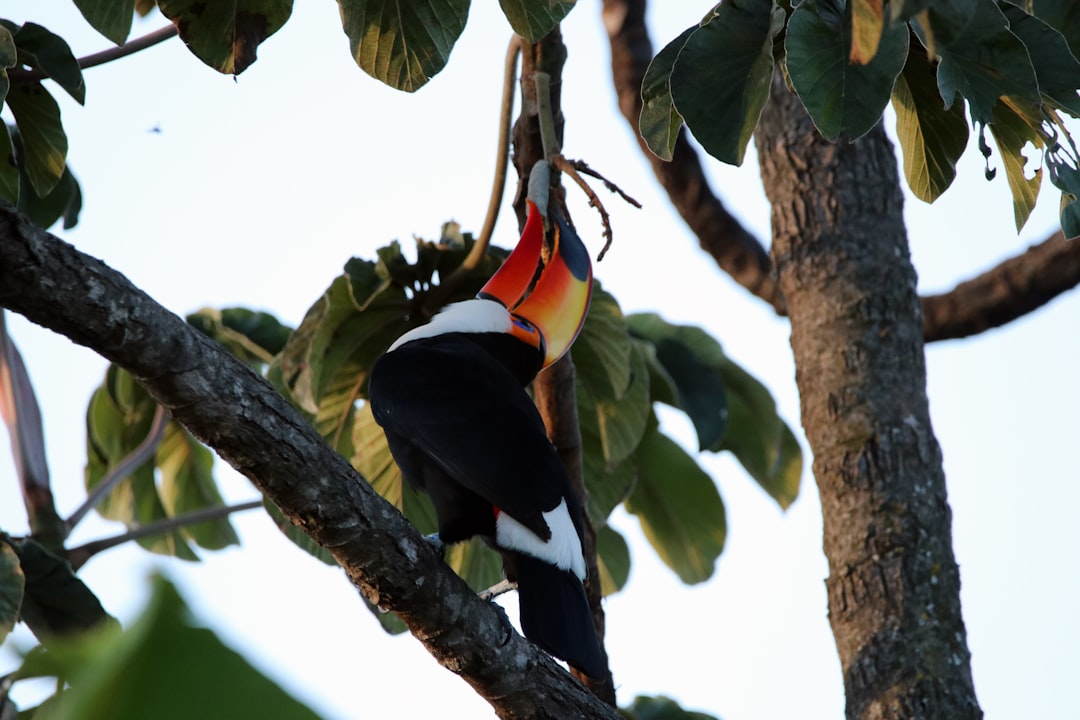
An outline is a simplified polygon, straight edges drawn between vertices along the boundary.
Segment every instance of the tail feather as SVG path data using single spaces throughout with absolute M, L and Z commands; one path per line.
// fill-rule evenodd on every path
M 542 560 L 518 552 L 503 552 L 508 576 L 516 580 L 518 588 L 521 627 L 526 637 L 552 655 L 568 662 L 571 666 L 592 677 L 601 678 L 606 668 L 589 605 L 581 582 L 572 571 L 564 571 Z

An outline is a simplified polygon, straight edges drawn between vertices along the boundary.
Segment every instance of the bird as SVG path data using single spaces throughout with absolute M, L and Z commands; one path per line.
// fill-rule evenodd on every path
M 606 665 L 583 586 L 587 573 L 583 549 L 583 510 L 536 407 L 525 389 L 539 371 L 563 356 L 581 330 L 591 297 L 592 267 L 586 247 L 558 211 L 548 217 L 554 239 L 547 263 L 541 259 L 545 236 L 545 211 L 529 198 L 526 223 L 518 244 L 475 298 L 450 304 L 426 323 L 402 334 L 374 364 L 369 375 L 368 399 L 375 420 L 383 429 L 391 452 L 407 482 L 430 497 L 436 513 L 439 542 L 451 544 L 479 536 L 500 553 L 506 578 L 517 585 L 521 630 L 530 641 L 589 677 L 602 678 Z

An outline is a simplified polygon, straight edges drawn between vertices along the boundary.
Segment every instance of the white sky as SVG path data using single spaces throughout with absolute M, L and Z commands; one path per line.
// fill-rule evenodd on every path
M 447 70 L 412 97 L 386 88 L 355 68 L 333 3 L 298 3 L 289 24 L 260 48 L 258 61 L 235 82 L 204 67 L 176 41 L 87 73 L 87 107 L 79 107 L 57 90 L 85 203 L 80 225 L 64 238 L 118 270 L 179 315 L 207 306 L 259 307 L 294 325 L 352 255 L 367 257 L 393 238 L 435 237 L 447 218 L 478 230 L 490 188 L 502 61 L 509 31 L 494 3 L 477 3 Z M 1072 516 L 1080 498 L 1074 445 L 1080 427 L 1077 322 L 1080 298 L 1074 291 L 1024 320 L 972 340 L 936 344 L 928 350 L 929 390 L 935 430 L 943 447 L 976 687 L 986 718 L 1066 718 L 1076 707 L 1072 689 L 1080 663 L 1076 560 L 1080 531 Z M 634 566 L 626 589 L 607 601 L 609 650 L 622 704 L 640 693 L 665 695 L 728 720 L 843 717 L 843 681 L 827 620 L 819 503 L 807 459 L 802 496 L 785 515 L 728 457 L 700 459 L 716 478 L 728 509 L 729 537 L 713 580 L 687 589 L 655 558 L 632 518 L 619 512 L 612 522 L 630 540 Z M 81 576 L 121 620 L 135 617 L 145 597 L 144 577 L 155 568 L 177 581 L 198 616 L 267 673 L 330 718 L 494 715 L 467 685 L 437 665 L 412 638 L 384 636 L 340 571 L 323 567 L 283 540 L 257 511 L 235 519 L 244 547 L 211 554 L 198 566 L 152 556 L 131 547 L 91 560 Z M 645 204 L 640 212 L 609 199 L 616 245 L 595 273 L 627 311 L 657 310 L 673 321 L 702 325 L 772 390 L 786 419 L 802 438 L 787 325 L 718 270 L 670 208 L 616 107 L 598 2 L 581 2 L 562 27 L 569 52 L 563 87 L 567 156 L 583 158 Z M 932 207 L 909 198 L 906 215 L 922 291 L 940 291 L 1045 237 L 1055 226 L 1058 197 L 1048 190 L 1025 232 L 1017 238 L 1004 173 L 987 185 L 978 152 L 969 146 L 957 185 Z M 55 492 L 63 515 L 82 500 L 86 402 L 104 374 L 104 360 L 56 335 L 9 315 L 12 335 L 25 356 L 42 405 Z M 708 163 L 715 189 L 748 227 L 767 240 L 770 216 L 751 148 L 742 169 Z M 69 4 L 8 0 L 2 13 L 11 20 L 39 22 L 67 38 L 79 56 L 106 47 Z M 8 452 L 0 452 L 0 528 L 17 534 L 27 529 Z M 709 2 L 652 11 L 650 29 L 657 49 L 704 14 Z M 218 474 L 230 502 L 255 497 L 248 481 L 222 469 Z M 76 543 L 116 533 L 120 528 L 93 518 L 77 531 Z M 576 223 L 594 252 L 600 248 L 599 225 L 581 206 Z M 693 437 L 684 419 L 665 412 L 665 429 L 687 442 Z M 516 232 L 505 212 L 494 242 L 508 247 Z M 135 25 L 136 36 L 163 24 L 155 18 Z M 32 639 L 22 630 L 10 641 L 26 647 Z M 15 662 L 0 650 L 0 674 Z

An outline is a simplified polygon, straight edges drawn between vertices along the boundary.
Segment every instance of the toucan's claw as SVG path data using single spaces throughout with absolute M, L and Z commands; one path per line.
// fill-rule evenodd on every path
M 445 558 L 446 546 L 437 532 L 422 536 L 424 540 L 438 556 L 441 560 Z
M 479 598 L 486 601 L 491 601 L 495 598 L 501 595 L 516 589 L 516 584 L 507 579 L 503 579 L 498 583 L 485 590 L 478 593 Z

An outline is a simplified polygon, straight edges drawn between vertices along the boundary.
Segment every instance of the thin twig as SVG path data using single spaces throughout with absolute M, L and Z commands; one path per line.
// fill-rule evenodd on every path
M 588 184 L 580 175 L 575 166 L 562 155 L 559 154 L 549 159 L 558 169 L 571 177 L 589 198 L 589 205 L 597 209 L 600 214 L 604 230 L 603 235 L 606 242 L 597 257 L 597 262 L 601 262 L 612 243 L 613 236 L 608 213 L 596 194 Z
M 537 116 L 545 159 L 551 162 L 561 151 L 555 128 L 551 99 L 550 76 L 547 72 L 536 71 L 533 76 L 536 91 L 537 109 Z
M 90 542 L 72 549 L 68 553 L 68 560 L 76 571 L 92 557 L 98 553 L 129 541 L 159 535 L 192 525 L 225 517 L 234 513 L 262 507 L 264 502 L 260 499 L 228 506 L 216 506 L 205 508 L 143 525 L 116 536 Z
M 619 195 L 627 203 L 638 209 L 642 208 L 641 203 L 626 193 L 617 185 L 592 168 L 583 160 L 567 160 L 581 173 L 600 180 L 604 183 L 606 189 L 611 192 Z
M 175 25 L 169 24 L 140 37 L 117 46 L 82 57 L 77 60 L 80 69 L 85 69 L 103 64 L 132 54 L 160 43 L 177 35 L 177 29 Z M 48 74 L 38 69 L 27 70 L 21 69 L 13 69 L 8 72 L 8 76 L 12 84 L 22 84 L 34 82 L 47 78 Z
M 73 530 L 89 511 L 96 507 L 115 486 L 153 456 L 162 438 L 170 416 L 162 405 L 158 405 L 150 428 L 146 437 L 131 453 L 126 456 L 103 477 L 93 489 L 83 503 L 65 522 L 65 527 L 68 534 Z
M 500 109 L 499 132 L 495 172 L 486 216 L 480 232 L 465 259 L 441 284 L 430 292 L 424 304 L 424 313 L 430 316 L 434 314 L 472 271 L 478 266 L 488 249 L 501 207 L 509 164 L 510 139 L 518 61 L 521 51 L 521 38 L 514 34 L 507 49 L 504 67 L 503 90 Z

